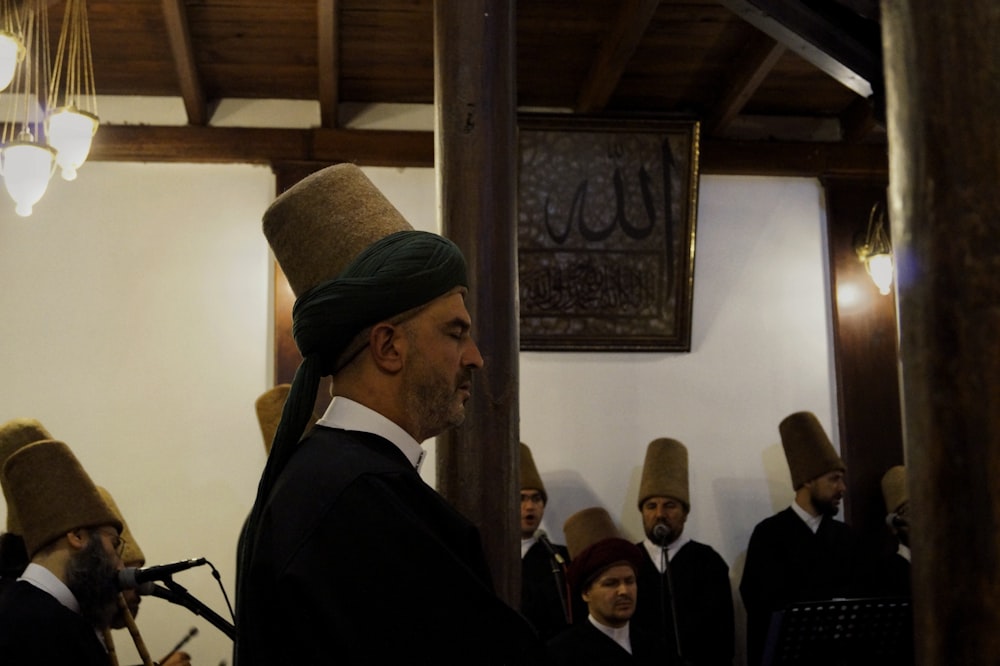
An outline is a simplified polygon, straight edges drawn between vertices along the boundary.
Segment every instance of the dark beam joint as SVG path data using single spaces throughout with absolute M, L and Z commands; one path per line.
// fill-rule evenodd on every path
M 189 124 L 199 126 L 208 125 L 210 113 L 204 94 L 195 60 L 192 39 L 184 1 L 180 0 L 163 0 L 162 5 L 165 22 L 180 89 Z
M 744 50 L 725 85 L 723 93 L 704 123 L 703 128 L 706 135 L 711 136 L 719 134 L 740 112 L 785 52 L 787 47 L 762 33 L 756 32 L 755 36 Z
M 576 108 L 577 113 L 587 113 L 596 112 L 604 109 L 616 88 L 627 65 L 639 44 L 659 4 L 659 0 L 635 0 L 623 3 L 613 27 L 602 43 L 601 47 L 592 64 L 577 99 Z

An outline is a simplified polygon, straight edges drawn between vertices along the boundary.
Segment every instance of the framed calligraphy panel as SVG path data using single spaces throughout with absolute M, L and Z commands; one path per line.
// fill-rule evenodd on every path
M 519 116 L 518 240 L 521 349 L 583 351 L 690 351 L 698 175 L 698 124 L 693 121 L 633 121 L 524 115 Z

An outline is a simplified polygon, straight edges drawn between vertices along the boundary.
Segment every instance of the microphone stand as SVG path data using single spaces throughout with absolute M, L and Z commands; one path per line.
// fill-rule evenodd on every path
M 223 618 L 192 595 L 182 586 L 168 577 L 162 581 L 166 588 L 154 584 L 153 595 L 186 608 L 194 614 L 202 617 L 232 640 L 236 638 L 236 630 L 234 625 Z
M 567 584 L 565 578 L 565 562 L 563 558 L 549 541 L 546 536 L 540 535 L 538 539 L 548 551 L 552 568 L 553 580 L 556 587 L 557 595 L 560 601 L 563 617 L 568 626 L 572 624 L 572 613 L 567 601 Z
M 681 664 L 686 664 L 682 655 L 681 642 L 678 624 L 674 591 L 670 569 L 669 559 L 667 556 L 667 548 L 661 544 L 661 563 L 666 583 L 666 593 L 669 598 L 669 602 L 674 640 L 676 663 Z M 664 588 L 661 584 L 661 614 L 665 616 L 666 610 L 666 605 L 663 598 Z

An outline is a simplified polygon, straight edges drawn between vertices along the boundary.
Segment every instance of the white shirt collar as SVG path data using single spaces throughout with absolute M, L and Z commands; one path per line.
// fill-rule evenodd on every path
M 904 558 L 907 562 L 911 562 L 911 548 L 904 544 L 898 543 L 897 554 Z
M 537 538 L 533 536 L 526 539 L 522 538 L 521 541 L 521 555 L 522 559 L 523 559 L 532 546 L 537 542 Z
M 805 523 L 814 534 L 818 531 L 821 522 L 823 518 L 822 514 L 818 516 L 813 516 L 801 507 L 797 502 L 793 501 L 790 506 L 794 511 Z
M 647 536 L 642 543 L 651 560 L 657 569 L 661 574 L 665 571 L 665 564 L 662 560 L 661 553 L 661 546 L 654 544 Z M 677 552 L 690 541 L 690 537 L 683 533 L 677 539 L 666 547 L 667 555 L 667 560 L 671 561 Z
M 398 425 L 381 414 L 364 405 L 343 396 L 335 396 L 323 416 L 316 423 L 331 428 L 372 433 L 381 436 L 395 445 L 407 458 L 418 472 L 426 452 L 417 441 Z
M 591 624 L 618 644 L 630 654 L 632 653 L 629 631 L 629 625 L 627 622 L 623 627 L 617 628 L 609 627 L 601 623 L 592 616 L 594 615 L 588 615 L 588 619 Z
M 22 580 L 29 583 L 52 596 L 64 606 L 75 613 L 80 613 L 80 607 L 78 601 L 70 590 L 57 576 L 44 566 L 36 563 L 29 563 L 18 580 Z

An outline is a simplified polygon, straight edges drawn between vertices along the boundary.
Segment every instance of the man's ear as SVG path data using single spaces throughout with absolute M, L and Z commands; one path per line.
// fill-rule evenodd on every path
M 84 531 L 83 529 L 76 529 L 66 533 L 66 537 L 71 547 L 77 550 L 82 549 L 86 543 L 86 539 L 83 537 Z
M 401 371 L 406 347 L 406 336 L 400 328 L 387 322 L 383 322 L 373 326 L 369 336 L 370 352 L 375 363 L 383 372 L 394 373 Z

